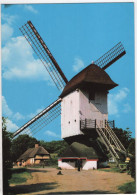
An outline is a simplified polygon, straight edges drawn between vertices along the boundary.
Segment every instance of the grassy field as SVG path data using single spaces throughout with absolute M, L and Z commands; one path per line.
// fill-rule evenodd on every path
M 120 172 L 120 169 L 117 167 L 114 167 L 110 168 L 106 168 L 108 169 L 103 168 L 99 168 L 98 171 L 113 172 Z
M 118 188 L 122 193 L 127 194 L 132 194 L 136 193 L 136 187 L 135 180 L 134 182 L 130 182 L 125 184 L 121 186 L 118 187 L 120 188 Z
M 27 181 L 27 179 L 31 179 L 32 177 L 30 173 L 27 169 L 23 168 L 18 168 L 14 169 L 13 167 L 12 172 L 12 176 L 10 180 L 9 179 L 9 184 L 19 184 L 23 183 Z

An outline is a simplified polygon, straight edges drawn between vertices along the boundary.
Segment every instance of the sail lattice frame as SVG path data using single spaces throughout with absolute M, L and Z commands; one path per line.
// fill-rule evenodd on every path
M 97 65 L 101 68 L 104 69 L 104 70 L 115 62 L 124 55 L 126 54 L 126 52 L 121 42 L 120 42 L 112 48 L 106 53 L 93 63 Z
M 41 37 L 36 29 L 31 22 L 32 21 L 28 21 L 27 23 L 20 28 L 19 28 L 21 32 L 28 42 L 34 51 L 35 53 L 38 57 L 47 70 L 53 81 L 59 90 L 63 90 L 65 86 L 68 81 L 58 64 L 57 62 L 49 50 L 47 46 Z
M 61 114 L 61 99 L 58 99 L 38 114 L 24 125 L 16 131 L 13 135 L 13 137 L 15 137 L 22 132 L 25 133 L 32 135 L 33 135 L 39 131 L 44 127 L 51 122 Z

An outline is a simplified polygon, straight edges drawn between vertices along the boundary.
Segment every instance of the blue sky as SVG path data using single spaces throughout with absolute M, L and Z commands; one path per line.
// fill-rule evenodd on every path
M 6 8 L 2 5 L 1 13 L 2 11 L 2 24 L 2 107 L 3 116 L 8 117 L 7 123 L 8 129 L 13 132 L 58 98 L 60 91 L 51 82 L 51 80 L 46 70 L 37 58 L 19 30 L 19 28 L 30 19 L 46 43 L 55 58 L 66 76 L 69 80 L 76 74 L 92 62 L 96 60 L 120 41 L 122 42 L 127 54 L 107 69 L 105 71 L 109 74 L 113 81 L 119 84 L 119 86 L 111 90 L 109 94 L 108 102 L 109 120 L 115 120 L 116 127 L 125 129 L 128 128 L 132 131 L 132 135 L 135 136 L 135 105 L 134 62 L 134 3 L 92 3 L 90 4 L 31 4 L 13 5 Z M 54 122 L 44 128 L 44 129 L 34 136 L 38 139 L 42 139 L 46 141 L 57 140 L 61 139 L 61 133 L 60 116 Z

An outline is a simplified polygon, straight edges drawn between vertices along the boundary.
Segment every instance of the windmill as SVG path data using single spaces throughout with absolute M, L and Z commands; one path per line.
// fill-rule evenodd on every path
M 67 79 L 53 56 L 45 43 L 34 26 L 31 21 L 29 21 L 19 29 L 39 58 L 42 64 L 44 65 L 56 86 L 62 92 L 58 99 L 51 104 L 29 121 L 17 130 L 13 135 L 13 138 L 22 132 L 26 132 L 30 131 L 34 134 L 51 122 L 61 114 L 61 121 L 62 137 L 70 146 L 69 151 L 74 149 L 73 145 L 77 145 L 79 149 L 84 143 L 85 150 L 90 150 L 90 139 L 96 142 L 95 145 L 96 145 L 98 137 L 99 137 L 103 145 L 104 145 L 117 162 L 119 162 L 120 158 L 120 154 L 126 155 L 126 151 L 124 147 L 113 131 L 110 124 L 108 120 L 107 105 L 107 94 L 109 90 L 117 86 L 117 84 L 113 82 L 109 76 L 104 70 L 111 65 L 124 55 L 126 54 L 125 50 L 121 42 L 116 45 L 101 57 L 93 63 L 91 64 L 75 76 L 69 81 Z M 96 151 L 95 147 L 91 147 L 93 148 L 95 153 Z M 61 162 L 63 160 L 66 158 L 61 158 Z M 77 152 L 75 151 L 74 157 Z M 97 145 L 99 146 L 99 142 Z

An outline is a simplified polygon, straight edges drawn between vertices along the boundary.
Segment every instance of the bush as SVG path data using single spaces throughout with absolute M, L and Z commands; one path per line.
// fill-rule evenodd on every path
M 136 193 L 136 189 L 135 185 L 136 187 L 135 182 L 130 182 L 128 183 L 127 183 L 123 185 L 118 188 L 122 193 L 127 194 L 132 194 Z
M 135 171 L 136 173 L 135 166 L 135 156 L 133 156 L 130 161 L 129 167 L 131 175 L 132 178 L 136 179 L 136 175 Z
M 51 159 L 45 162 L 45 166 L 57 166 L 58 164 L 58 158 L 51 158 Z
M 3 194 L 7 194 L 9 187 L 9 180 L 11 177 L 11 170 L 10 168 L 12 167 L 11 156 L 11 133 L 9 132 L 7 132 L 6 124 L 6 120 L 3 116 L 2 118 L 2 135 L 3 149 L 2 147 L 3 151 Z
M 19 184 L 23 183 L 27 181 L 27 179 L 32 178 L 31 173 L 30 175 L 29 171 L 24 168 L 20 168 L 18 169 L 14 169 L 10 170 L 12 171 L 12 176 L 10 180 L 9 181 L 10 184 Z

